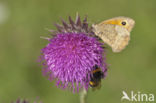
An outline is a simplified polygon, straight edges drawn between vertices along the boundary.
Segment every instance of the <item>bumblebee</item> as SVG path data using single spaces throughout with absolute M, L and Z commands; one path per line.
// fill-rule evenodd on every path
M 92 72 L 91 70 L 89 85 L 91 86 L 89 87 L 96 88 L 100 88 L 101 86 L 101 79 L 103 78 L 104 74 L 101 69 L 102 68 L 99 68 L 96 64 L 93 68 Z

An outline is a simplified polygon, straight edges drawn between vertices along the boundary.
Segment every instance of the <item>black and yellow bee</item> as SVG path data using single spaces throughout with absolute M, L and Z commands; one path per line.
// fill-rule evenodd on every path
M 100 88 L 101 86 L 101 79 L 103 78 L 104 74 L 101 69 L 102 68 L 99 68 L 96 64 L 93 68 L 92 72 L 91 70 L 89 85 L 91 86 L 89 87 L 96 88 Z

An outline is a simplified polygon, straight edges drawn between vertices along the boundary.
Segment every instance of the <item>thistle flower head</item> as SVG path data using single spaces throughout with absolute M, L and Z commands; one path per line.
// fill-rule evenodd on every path
M 11 103 L 30 103 L 31 102 L 25 99 L 18 98 L 15 102 L 11 102 Z M 35 101 L 33 103 L 42 103 L 41 101 L 40 102 Z M 31 103 L 32 103 L 32 102 Z
M 11 102 L 14 103 L 30 103 L 26 100 L 17 99 L 15 102 Z
M 48 41 L 49 41 L 48 45 L 41 50 L 42 55 L 40 60 L 44 61 L 44 65 L 43 72 L 44 74 L 49 76 L 50 80 L 56 80 L 56 85 L 61 88 L 68 88 L 74 91 L 79 91 L 79 89 L 83 87 L 87 90 L 89 85 L 88 86 L 90 79 L 90 74 L 93 69 L 94 66 L 97 65 L 100 67 L 103 72 L 105 77 L 107 69 L 106 67 L 104 49 L 102 46 L 103 44 L 101 43 L 93 36 L 94 34 L 91 27 L 90 28 L 88 27 L 87 18 L 85 18 L 82 23 L 79 16 L 78 17 L 77 15 L 75 23 L 69 16 L 69 24 L 67 24 L 63 19 L 62 22 L 63 26 L 56 24 L 54 25 L 57 27 L 58 31 L 52 31 L 55 35 L 53 38 L 49 38 Z

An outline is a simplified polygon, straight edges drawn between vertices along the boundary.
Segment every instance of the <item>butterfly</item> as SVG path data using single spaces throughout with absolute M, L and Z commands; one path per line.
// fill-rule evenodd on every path
M 93 33 L 94 32 L 96 36 L 100 37 L 103 41 L 103 42 L 107 44 L 111 47 L 113 52 L 119 52 L 121 51 L 127 46 L 130 39 L 130 33 L 135 24 L 135 21 L 132 19 L 128 17 L 117 17 L 107 20 L 104 21 L 98 24 L 94 24 L 92 25 L 93 29 Z

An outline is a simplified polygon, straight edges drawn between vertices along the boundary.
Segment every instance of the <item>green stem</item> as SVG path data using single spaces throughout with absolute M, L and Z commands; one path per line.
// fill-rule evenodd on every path
M 85 88 L 83 88 L 80 94 L 80 103 L 87 103 L 86 98 L 87 100 L 87 92 Z

